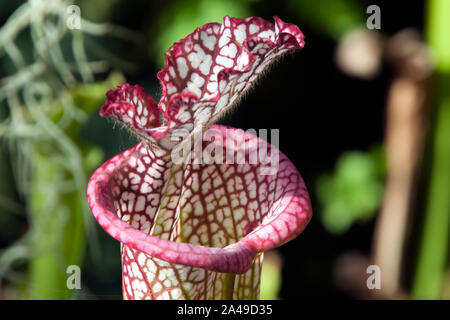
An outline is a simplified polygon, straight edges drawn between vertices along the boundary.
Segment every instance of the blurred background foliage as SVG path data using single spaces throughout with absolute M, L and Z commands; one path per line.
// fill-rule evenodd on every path
M 241 18 L 253 15 L 271 20 L 274 15 L 300 26 L 306 37 L 306 48 L 277 66 L 223 123 L 242 128 L 280 128 L 280 148 L 295 164 L 303 176 L 311 194 L 314 211 L 313 222 L 298 239 L 266 255 L 260 297 L 264 299 L 308 298 L 449 298 L 450 274 L 448 249 L 450 220 L 450 178 L 448 96 L 450 55 L 448 34 L 450 9 L 446 0 L 430 0 L 401 5 L 386 1 L 332 0 L 229 0 L 75 1 L 0 1 L 0 299 L 121 299 L 121 274 L 119 244 L 98 227 L 87 207 L 85 189 L 89 176 L 103 161 L 135 144 L 136 139 L 97 114 L 107 91 L 122 82 L 138 83 L 158 101 L 162 91 L 155 75 L 164 65 L 164 53 L 171 45 L 205 23 L 220 22 L 225 15 Z M 366 289 L 367 265 L 378 263 L 389 282 L 375 293 Z M 66 267 L 71 264 L 82 265 L 82 290 L 66 289 Z M 374 4 L 381 8 L 381 30 L 366 29 L 367 7 Z M 69 30 L 66 23 L 71 13 L 66 10 L 73 3 L 81 8 L 81 30 Z M 404 29 L 415 30 L 418 37 L 397 37 Z M 394 117 L 408 108 L 415 110 L 411 116 Z M 409 95 L 424 95 L 423 99 L 408 99 Z M 411 153 L 402 151 L 401 146 L 411 147 Z M 421 132 L 422 141 L 410 132 Z M 397 141 L 401 147 L 388 147 Z
M 316 195 L 322 204 L 321 214 L 320 216 L 325 227 L 332 233 L 343 233 L 347 231 L 354 222 L 362 221 L 363 222 L 372 219 L 382 200 L 385 170 L 385 160 L 382 154 L 382 148 L 378 147 L 366 153 L 357 151 L 349 151 L 340 156 L 336 163 L 335 173 L 329 174 L 322 174 L 317 180 Z

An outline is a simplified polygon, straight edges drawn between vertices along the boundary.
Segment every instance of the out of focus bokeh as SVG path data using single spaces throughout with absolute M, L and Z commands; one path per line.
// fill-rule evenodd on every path
M 261 288 L 261 299 L 450 299 L 450 0 L 433 0 L 408 2 L 352 0 L 177 0 L 25 1 L 0 1 L 0 299 L 122 299 L 120 245 L 98 226 L 88 208 L 85 193 L 87 181 L 95 169 L 107 159 L 137 143 L 134 137 L 98 114 L 107 91 L 120 83 L 139 84 L 158 101 L 162 92 L 156 74 L 164 65 L 163 53 L 176 41 L 207 22 L 221 22 L 225 15 L 240 18 L 258 15 L 272 22 L 275 15 L 300 27 L 306 37 L 305 50 L 282 59 L 221 123 L 244 129 L 280 129 L 280 150 L 290 158 L 304 178 L 313 202 L 313 219 L 302 235 L 293 241 L 265 254 Z M 81 289 L 67 289 L 68 265 L 81 266 Z

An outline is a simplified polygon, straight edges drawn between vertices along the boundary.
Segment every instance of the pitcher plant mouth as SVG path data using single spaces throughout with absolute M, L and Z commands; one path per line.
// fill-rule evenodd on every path
M 225 17 L 223 24 L 211 23 L 203 26 L 173 45 L 166 54 L 166 66 L 158 74 L 163 90 L 163 96 L 158 104 L 141 87 L 124 84 L 107 93 L 107 99 L 100 112 L 102 116 L 110 116 L 121 122 L 141 138 L 141 142 L 104 163 L 91 177 L 87 190 L 87 199 L 94 216 L 107 233 L 122 243 L 123 291 L 125 299 L 238 299 L 258 297 L 262 252 L 290 241 L 301 233 L 311 218 L 311 207 L 308 192 L 300 175 L 294 165 L 274 146 L 250 133 L 239 129 L 213 124 L 217 119 L 234 106 L 272 62 L 287 52 L 304 46 L 303 35 L 296 25 L 285 23 L 275 16 L 275 25 L 254 16 L 242 20 Z M 188 143 L 201 132 L 199 145 L 193 147 Z M 277 166 L 267 170 L 268 159 Z M 176 156 L 181 152 L 183 161 L 176 161 Z M 199 152 L 203 161 L 196 161 Z

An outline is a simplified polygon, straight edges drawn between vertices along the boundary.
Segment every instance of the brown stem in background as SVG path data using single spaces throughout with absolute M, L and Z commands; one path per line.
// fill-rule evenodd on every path
M 387 163 L 387 179 L 383 202 L 376 223 L 373 245 L 372 257 L 368 257 L 361 253 L 351 252 L 344 254 L 335 262 L 335 276 L 339 286 L 348 292 L 359 298 L 407 298 L 406 293 L 402 291 L 401 276 L 405 244 L 409 227 L 412 222 L 411 215 L 416 193 L 416 187 L 422 160 L 428 121 L 428 93 L 429 81 L 432 69 L 427 49 L 415 31 L 405 29 L 388 39 L 376 32 L 365 30 L 355 30 L 344 37 L 338 45 L 336 53 L 336 63 L 346 74 L 360 78 L 371 79 L 376 76 L 379 71 L 383 57 L 391 63 L 393 71 L 393 78 L 388 91 L 385 140 Z M 365 283 L 369 275 L 365 272 L 370 264 L 379 265 L 381 272 L 381 290 L 369 290 Z
M 393 65 L 395 71 L 393 80 L 388 92 L 387 109 L 387 120 L 385 140 L 388 174 L 382 207 L 377 219 L 374 240 L 373 262 L 381 268 L 381 295 L 387 298 L 397 296 L 401 290 L 401 274 L 405 243 L 409 226 L 411 222 L 411 211 L 416 193 L 416 183 L 419 175 L 423 153 L 428 119 L 427 100 L 429 77 L 431 73 L 429 58 L 425 47 L 412 30 L 404 30 L 390 38 L 386 47 L 386 57 Z

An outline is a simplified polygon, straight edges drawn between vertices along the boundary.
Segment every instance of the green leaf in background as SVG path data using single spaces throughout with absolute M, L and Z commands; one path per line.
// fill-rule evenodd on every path
M 264 260 L 261 273 L 260 300 L 275 300 L 279 299 L 279 292 L 281 287 L 282 281 L 282 259 L 280 254 L 276 249 L 264 252 Z
M 343 35 L 353 29 L 364 26 L 367 18 L 365 14 L 366 8 L 362 5 L 360 1 L 352 0 L 330 0 L 312 1 L 290 0 L 288 4 L 290 11 L 296 14 L 302 22 L 308 24 L 317 30 L 337 40 Z
M 449 35 L 450 27 L 450 2 L 446 0 L 428 0 L 427 5 L 426 26 L 427 40 L 434 58 L 436 70 L 434 78 L 433 99 L 433 119 L 430 131 L 429 142 L 431 146 L 431 152 L 426 155 L 430 162 L 429 188 L 427 192 L 427 196 L 423 226 L 417 264 L 413 282 L 412 294 L 415 299 L 436 299 L 448 293 L 449 284 L 444 285 L 445 277 L 445 267 L 449 268 L 450 214 L 450 103 L 450 39 Z
M 154 57 L 160 67 L 165 65 L 164 54 L 172 44 L 191 33 L 199 26 L 212 22 L 222 22 L 223 17 L 227 15 L 238 18 L 243 18 L 252 15 L 248 4 L 255 1 L 249 0 L 231 0 L 227 1 L 219 0 L 191 0 L 189 1 L 180 0 L 173 1 L 169 7 L 159 15 L 159 20 L 157 26 L 159 31 L 154 42 L 154 47 L 150 48 L 151 53 Z
M 372 152 L 366 153 L 355 151 L 347 152 L 340 156 L 337 162 L 334 174 L 325 174 L 319 177 L 316 186 L 317 194 L 322 206 L 321 215 L 321 220 L 328 231 L 332 233 L 344 233 L 350 228 L 352 224 L 358 221 L 365 221 L 372 218 L 380 204 L 383 192 L 383 183 L 382 178 L 384 170 L 384 160 L 380 148 L 376 148 Z

